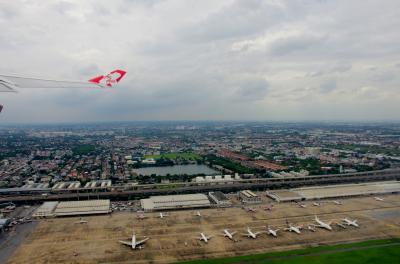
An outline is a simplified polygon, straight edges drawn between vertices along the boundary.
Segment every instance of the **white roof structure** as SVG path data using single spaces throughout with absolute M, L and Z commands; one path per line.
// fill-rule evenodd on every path
M 147 199 L 141 199 L 141 204 L 142 208 L 146 211 L 159 210 L 178 209 L 183 208 L 209 207 L 211 205 L 209 200 L 207 196 L 203 194 L 188 194 L 186 195 L 180 195 L 158 196 L 153 196 Z
M 84 201 L 74 201 L 60 202 L 57 206 L 54 212 L 56 216 L 82 215 L 95 214 L 103 214 L 110 213 L 110 200 L 86 200 Z
M 307 187 L 305 188 L 291 189 L 305 199 L 310 199 L 329 198 L 338 197 L 355 196 L 362 195 L 383 194 L 387 193 L 400 192 L 400 182 L 394 181 L 388 181 L 384 182 L 378 182 L 358 184 L 351 184 L 333 185 L 317 187 Z
M 33 214 L 32 216 L 35 217 L 49 217 L 54 216 L 54 211 L 59 202 L 55 201 L 50 201 L 52 202 L 45 202 L 39 207 L 36 210 Z
M 279 202 L 292 201 L 301 201 L 303 197 L 301 196 L 297 193 L 293 191 L 289 190 L 276 190 L 272 191 L 268 191 L 266 192 L 267 196 Z

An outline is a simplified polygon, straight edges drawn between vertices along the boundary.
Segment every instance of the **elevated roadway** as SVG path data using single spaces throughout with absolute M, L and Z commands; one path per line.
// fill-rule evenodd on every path
M 400 169 L 388 169 L 384 170 L 346 174 L 321 175 L 301 177 L 274 178 L 260 179 L 237 180 L 222 182 L 205 182 L 199 183 L 191 182 L 187 182 L 164 184 L 153 184 L 145 185 L 86 188 L 70 189 L 61 190 L 45 189 L 34 190 L 18 188 L 6 189 L 0 190 L 0 203 L 5 202 L 30 202 L 56 200 L 75 200 L 107 198 L 112 200 L 145 198 L 154 195 L 164 195 L 194 193 L 203 193 L 211 191 L 233 192 L 245 189 L 258 190 L 265 190 L 311 186 L 333 184 L 358 183 L 378 181 L 385 181 L 400 180 Z

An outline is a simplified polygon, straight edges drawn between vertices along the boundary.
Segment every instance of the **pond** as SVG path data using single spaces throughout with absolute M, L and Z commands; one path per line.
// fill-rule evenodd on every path
M 190 165 L 177 165 L 173 166 L 157 167 L 148 167 L 136 169 L 134 169 L 135 172 L 140 175 L 150 175 L 155 174 L 161 176 L 166 176 L 167 174 L 174 175 L 184 175 L 182 174 L 193 175 L 201 174 L 210 175 L 215 175 L 219 172 L 205 165 L 196 165 L 192 164 Z

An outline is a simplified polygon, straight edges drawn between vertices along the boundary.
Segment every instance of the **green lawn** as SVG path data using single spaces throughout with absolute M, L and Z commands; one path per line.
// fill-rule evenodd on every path
M 350 263 L 354 264 L 371 263 L 400 263 L 400 245 L 395 243 L 400 243 L 400 239 L 388 239 L 386 240 L 375 240 L 356 243 L 336 245 L 334 246 L 321 246 L 312 248 L 261 254 L 217 259 L 183 262 L 186 264 L 216 264 L 239 263 L 261 264 L 268 263 L 291 264 L 321 263 L 328 264 L 337 264 Z
M 95 150 L 95 146 L 93 145 L 79 145 L 81 146 L 77 146 L 72 149 L 74 155 L 86 155 L 91 152 Z
M 201 156 L 197 154 L 189 152 L 185 152 L 181 153 L 166 153 L 159 155 L 146 155 L 145 158 L 150 158 L 159 159 L 161 158 L 173 160 L 179 159 L 190 160 L 197 160 L 201 159 Z

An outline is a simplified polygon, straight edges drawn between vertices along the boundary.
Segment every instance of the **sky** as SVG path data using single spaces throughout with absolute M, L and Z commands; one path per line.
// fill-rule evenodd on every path
M 18 94 L 0 93 L 0 104 L 5 105 L 0 117 L 0 122 L 79 122 L 157 120 L 212 120 L 331 121 L 400 121 L 400 0 L 342 0 L 241 0 L 112 0 L 67 0 L 63 1 L 45 0 L 0 0 L 0 73 L 65 80 L 84 80 L 117 69 L 125 69 L 128 73 L 117 87 L 110 89 L 20 89 Z

